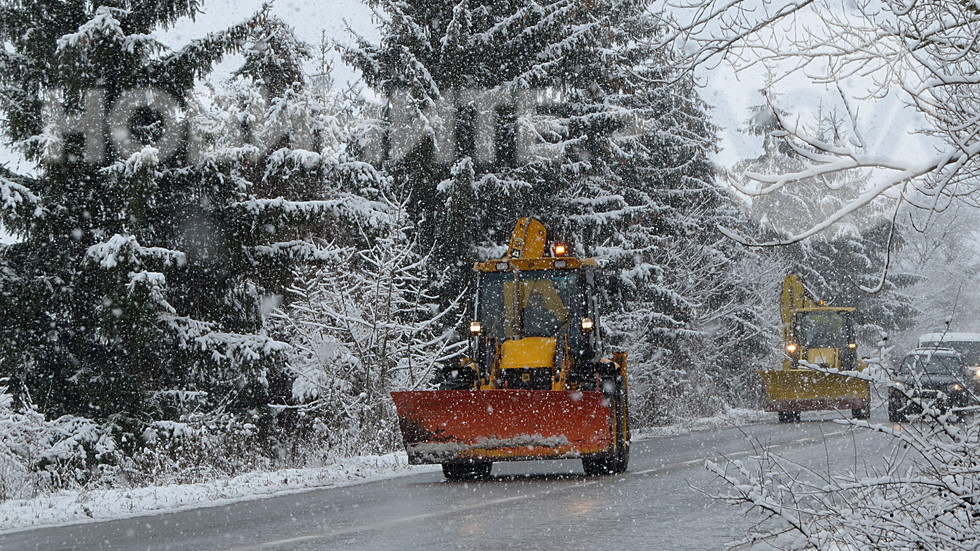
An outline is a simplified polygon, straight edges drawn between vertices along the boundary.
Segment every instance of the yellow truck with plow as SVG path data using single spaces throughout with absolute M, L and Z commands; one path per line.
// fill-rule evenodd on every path
M 393 392 L 403 441 L 411 464 L 441 464 L 446 478 L 452 480 L 488 477 L 495 461 L 579 458 L 587 475 L 625 472 L 629 461 L 628 382 L 625 352 L 604 356 L 596 298 L 596 260 L 571 256 L 567 245 L 550 241 L 547 226 L 533 218 L 520 218 L 513 231 L 505 258 L 476 263 L 478 279 L 475 300 L 475 318 L 470 324 L 469 356 L 447 370 L 438 390 Z
M 802 411 L 850 409 L 854 419 L 867 419 L 870 415 L 870 388 L 867 381 L 826 371 L 863 371 L 867 365 L 858 359 L 853 317 L 855 308 L 826 306 L 807 291 L 800 276 L 791 273 L 784 278 L 780 302 L 782 330 L 786 356 L 780 369 L 758 371 L 764 385 L 767 398 L 766 411 L 777 411 L 780 422 L 798 422 Z M 812 369 L 817 365 L 821 370 Z

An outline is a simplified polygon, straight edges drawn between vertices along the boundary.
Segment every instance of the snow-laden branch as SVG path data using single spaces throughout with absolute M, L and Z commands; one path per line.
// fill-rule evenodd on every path
M 7 178 L 0 177 L 0 208 L 8 210 L 12 210 L 26 204 L 36 204 L 40 203 L 40 197 L 31 191 L 28 187 Z
M 944 208 L 946 198 L 970 197 L 977 192 L 977 156 L 980 139 L 980 63 L 975 52 L 980 51 L 980 12 L 972 2 L 883 0 L 879 2 L 838 3 L 827 0 L 698 0 L 668 1 L 663 4 L 670 16 L 661 46 L 683 45 L 678 62 L 690 72 L 707 63 L 730 62 L 738 72 L 757 67 L 765 69 L 770 84 L 797 77 L 835 87 L 852 117 L 856 136 L 867 136 L 881 120 L 861 119 L 853 106 L 864 100 L 888 97 L 905 105 L 903 116 L 917 120 L 916 133 L 931 140 L 940 153 L 929 155 L 892 150 L 882 153 L 868 152 L 866 139 L 855 140 L 861 149 L 851 149 L 818 140 L 782 119 L 786 142 L 810 166 L 771 174 L 749 173 L 744 176 L 762 186 L 738 185 L 739 190 L 753 197 L 776 193 L 794 183 L 861 170 L 869 170 L 874 186 L 863 188 L 861 197 L 807 230 L 771 243 L 754 243 L 728 229 L 728 235 L 748 244 L 766 245 L 796 243 L 830 227 L 892 189 L 900 188 L 908 205 L 937 210 Z
M 760 190 L 752 190 L 738 184 L 734 184 L 738 190 L 749 195 L 759 196 L 774 192 L 789 184 L 850 170 L 873 168 L 889 170 L 880 179 L 856 198 L 809 229 L 787 238 L 763 243 L 758 243 L 727 228 L 721 228 L 725 235 L 741 243 L 753 246 L 775 246 L 796 243 L 818 234 L 870 204 L 889 190 L 905 186 L 928 175 L 934 175 L 940 178 L 939 186 L 926 190 L 936 201 L 946 190 L 946 185 L 972 160 L 980 153 L 980 140 L 964 148 L 950 151 L 921 160 L 903 160 L 886 158 L 875 155 L 864 155 L 856 151 L 833 146 L 798 133 L 792 135 L 817 149 L 816 153 L 797 147 L 799 153 L 820 164 L 814 164 L 802 171 L 777 175 L 745 174 L 750 178 L 770 185 Z
M 118 265 L 137 266 L 142 266 L 143 261 L 147 259 L 154 259 L 161 262 L 166 266 L 174 264 L 181 265 L 187 263 L 186 254 L 180 251 L 156 247 L 144 247 L 140 245 L 135 236 L 115 234 L 107 241 L 93 245 L 86 251 L 86 257 L 91 261 L 106 269 L 112 269 Z
M 955 423 L 951 414 L 941 412 L 930 404 L 933 399 L 909 395 L 908 399 L 917 401 L 924 409 L 919 418 L 900 426 L 845 419 L 837 421 L 860 430 L 870 430 L 892 440 L 891 444 L 881 449 L 881 462 L 867 461 L 849 467 L 828 464 L 822 468 L 789 460 L 761 443 L 754 443 L 758 453 L 748 461 L 730 460 L 725 464 L 709 462 L 705 465 L 730 491 L 712 496 L 728 503 L 748 506 L 769 519 L 763 530 L 751 533 L 734 545 L 765 539 L 795 548 L 825 549 L 832 544 L 842 548 L 866 548 L 870 541 L 875 549 L 976 549 L 980 542 L 975 520 L 980 511 L 980 443 L 976 419 L 967 419 L 964 424 Z M 809 364 L 803 366 L 819 372 L 854 378 L 897 391 L 903 389 L 893 383 L 888 373 L 881 369 L 841 372 Z

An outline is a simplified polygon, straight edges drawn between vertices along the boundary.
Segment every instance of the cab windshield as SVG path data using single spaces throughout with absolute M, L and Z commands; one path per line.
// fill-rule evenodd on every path
M 944 340 L 942 342 L 936 341 L 927 341 L 920 344 L 918 348 L 951 348 L 960 354 L 968 365 L 980 365 L 980 342 L 976 341 L 960 341 L 954 340 L 950 341 Z
M 963 363 L 960 357 L 950 355 L 930 354 L 916 354 L 907 356 L 903 361 L 899 371 L 900 374 L 921 374 L 958 376 L 962 374 Z
M 516 280 L 513 272 L 485 273 L 481 275 L 478 318 L 481 322 L 487 336 L 505 339 L 528 337 L 556 337 L 560 334 L 568 332 L 572 320 L 578 316 L 580 291 L 576 272 L 566 271 L 547 270 L 519 272 Z
M 851 332 L 849 325 L 849 318 L 836 311 L 817 311 L 798 314 L 797 321 L 799 330 L 800 344 L 805 348 L 846 348 L 848 344 L 848 338 Z

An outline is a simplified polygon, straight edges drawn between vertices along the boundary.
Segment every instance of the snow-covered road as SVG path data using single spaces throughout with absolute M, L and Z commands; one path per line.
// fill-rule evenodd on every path
M 870 432 L 832 423 L 833 413 L 807 416 L 803 423 L 788 425 L 772 423 L 710 429 L 671 436 L 652 437 L 635 442 L 630 470 L 624 476 L 585 478 L 577 461 L 496 464 L 492 480 L 466 483 L 448 483 L 435 471 L 355 485 L 165 514 L 12 533 L 0 536 L 0 550 L 105 549 L 201 550 L 214 549 L 333 549 L 356 550 L 413 549 L 607 549 L 696 550 L 719 549 L 759 520 L 756 516 L 714 501 L 693 489 L 724 490 L 704 468 L 704 461 L 753 456 L 761 443 L 789 458 L 813 465 L 853 466 L 856 461 L 879 459 L 887 440 Z

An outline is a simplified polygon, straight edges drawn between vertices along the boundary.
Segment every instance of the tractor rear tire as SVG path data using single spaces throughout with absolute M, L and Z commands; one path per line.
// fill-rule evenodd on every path
M 492 468 L 492 461 L 479 461 L 477 462 L 451 463 L 443 463 L 442 466 L 443 473 L 446 479 L 451 481 L 484 479 L 489 478 Z
M 587 476 L 595 476 L 624 473 L 629 467 L 630 442 L 626 439 L 628 407 L 628 398 L 623 390 L 622 378 L 616 377 L 603 377 L 600 382 L 600 387 L 607 396 L 611 407 L 611 416 L 610 423 L 616 435 L 613 449 L 604 454 L 586 457 L 582 459 L 584 470 Z

